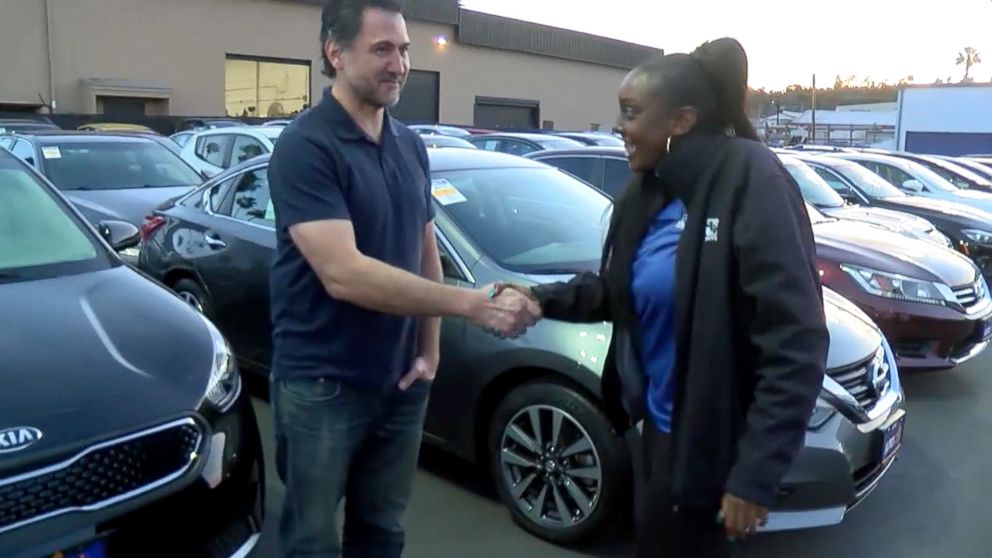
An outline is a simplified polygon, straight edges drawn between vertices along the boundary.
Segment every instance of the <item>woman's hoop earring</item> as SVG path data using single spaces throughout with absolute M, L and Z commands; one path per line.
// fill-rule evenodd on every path
M 666 141 L 666 153 L 670 153 L 671 151 L 671 140 L 672 140 L 671 136 L 669 136 Z

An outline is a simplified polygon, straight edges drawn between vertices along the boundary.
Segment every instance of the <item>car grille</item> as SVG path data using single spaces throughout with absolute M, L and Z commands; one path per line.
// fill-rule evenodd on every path
M 0 480 L 0 533 L 65 513 L 101 509 L 162 486 L 180 477 L 192 467 L 203 439 L 200 427 L 191 419 L 184 419 L 166 425 L 93 446 L 64 461 L 44 466 L 17 476 Z
M 847 367 L 828 371 L 828 375 L 852 395 L 864 410 L 871 409 L 888 390 L 891 382 L 889 371 L 889 364 L 885 361 L 883 349 L 879 349 L 873 356 L 857 364 Z
M 960 287 L 954 287 L 952 290 L 959 304 L 967 311 L 969 311 L 981 304 L 988 294 L 986 284 L 982 278 L 972 284 Z

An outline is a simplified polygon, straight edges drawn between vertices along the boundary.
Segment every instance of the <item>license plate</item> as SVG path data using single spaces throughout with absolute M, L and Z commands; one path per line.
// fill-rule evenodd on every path
M 107 558 L 107 555 L 105 551 L 105 546 L 102 542 L 98 541 L 88 545 L 80 550 L 58 552 L 52 555 L 52 558 Z
M 982 341 L 988 340 L 992 335 L 992 319 L 988 319 L 981 322 L 979 326 L 979 334 Z
M 901 410 L 881 428 L 882 436 L 882 444 L 881 461 L 884 462 L 890 459 L 900 448 L 902 444 L 903 434 L 903 428 L 905 420 L 905 412 Z

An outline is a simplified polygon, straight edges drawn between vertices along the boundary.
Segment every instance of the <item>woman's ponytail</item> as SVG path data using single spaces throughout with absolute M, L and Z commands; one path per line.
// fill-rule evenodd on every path
M 716 114 L 711 115 L 727 128 L 732 128 L 737 136 L 757 140 L 758 136 L 747 114 L 746 107 L 747 97 L 748 63 L 746 53 L 739 42 L 731 38 L 722 38 L 702 44 L 690 56 L 696 61 L 710 84 L 714 87 L 717 100 Z

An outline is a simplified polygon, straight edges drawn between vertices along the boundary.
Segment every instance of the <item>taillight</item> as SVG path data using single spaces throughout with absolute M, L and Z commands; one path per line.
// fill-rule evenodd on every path
M 141 239 L 146 240 L 153 232 L 164 224 L 165 220 L 163 217 L 155 215 L 150 215 L 145 217 L 144 221 L 140 229 Z

